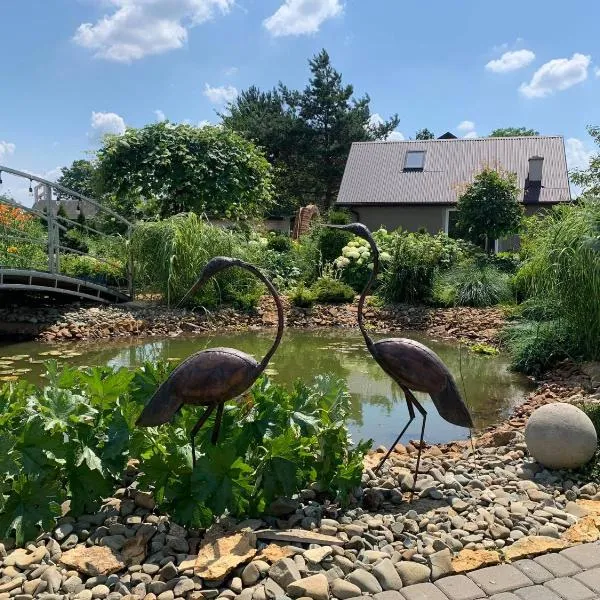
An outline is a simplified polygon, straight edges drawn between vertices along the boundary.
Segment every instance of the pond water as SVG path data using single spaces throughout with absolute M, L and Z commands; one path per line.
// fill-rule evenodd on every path
M 277 382 L 289 387 L 298 377 L 308 383 L 318 374 L 332 373 L 345 380 L 352 397 L 352 420 L 349 426 L 355 440 L 372 438 L 375 444 L 390 445 L 408 419 L 402 392 L 370 357 L 361 335 L 353 331 L 319 331 L 287 330 L 281 345 L 270 364 L 267 373 Z M 268 332 L 245 332 L 189 337 L 116 340 L 81 343 L 57 347 L 38 343 L 22 343 L 0 346 L 0 379 L 14 373 L 31 381 L 40 382 L 44 359 L 55 358 L 74 366 L 89 365 L 107 365 L 115 367 L 133 367 L 148 361 L 184 358 L 207 347 L 224 346 L 238 348 L 260 359 L 272 344 L 273 334 Z M 482 428 L 500 421 L 510 413 L 513 407 L 523 402 L 529 389 L 528 379 L 509 371 L 507 359 L 501 356 L 487 357 L 476 355 L 457 343 L 435 340 L 418 333 L 403 332 L 402 335 L 425 343 L 441 357 L 453 374 L 472 412 L 477 428 Z M 428 412 L 425 439 L 433 444 L 468 438 L 468 430 L 449 424 L 440 418 L 428 395 L 416 393 Z M 418 439 L 420 431 L 420 419 L 416 417 L 403 440 Z

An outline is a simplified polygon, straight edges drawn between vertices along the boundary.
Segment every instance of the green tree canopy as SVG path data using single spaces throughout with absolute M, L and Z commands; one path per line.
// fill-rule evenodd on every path
M 505 128 L 499 128 L 495 129 L 491 132 L 489 137 L 514 137 L 535 136 L 539 135 L 539 131 L 532 129 L 524 127 L 507 127 Z
M 61 175 L 56 182 L 63 186 L 79 193 L 85 196 L 95 198 L 95 167 L 91 161 L 80 159 L 82 160 L 75 160 L 70 167 L 63 167 L 61 170 Z
M 294 206 L 311 201 L 328 209 L 335 201 L 351 145 L 355 141 L 384 140 L 400 121 L 396 115 L 387 121 L 372 119 L 368 94 L 355 100 L 353 86 L 343 84 L 342 76 L 332 65 L 328 53 L 324 49 L 309 62 L 311 78 L 303 91 L 293 90 L 280 83 L 278 88 L 270 92 L 262 92 L 256 88 L 249 88 L 228 106 L 228 114 L 221 115 L 226 126 L 248 137 L 265 149 L 270 161 L 278 170 L 278 193 L 291 199 Z
M 416 140 L 427 140 L 434 139 L 435 137 L 434 133 L 428 129 L 424 128 L 417 131 L 415 137 Z
M 518 232 L 522 221 L 523 209 L 518 199 L 519 189 L 517 183 L 516 175 L 512 173 L 502 173 L 486 167 L 477 175 L 458 200 L 457 230 L 463 238 L 484 246 L 486 250 L 490 250 L 492 241 Z
M 591 157 L 588 168 L 584 170 L 580 169 L 573 170 L 570 174 L 571 181 L 582 189 L 583 195 L 589 197 L 600 198 L 600 153 Z M 600 148 L 600 126 L 588 126 L 588 131 L 596 143 Z
M 194 212 L 237 219 L 262 216 L 272 206 L 273 198 L 271 166 L 261 151 L 252 143 L 236 133 L 221 127 L 209 127 L 199 128 L 188 125 L 175 125 L 168 122 L 158 122 L 139 129 L 130 128 L 121 136 L 107 136 L 97 155 L 98 192 L 107 197 L 119 212 L 130 218 L 141 215 L 164 218 L 182 212 Z

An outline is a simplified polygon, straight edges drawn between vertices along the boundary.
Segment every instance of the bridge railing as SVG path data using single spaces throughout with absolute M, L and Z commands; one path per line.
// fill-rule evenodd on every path
M 0 268 L 34 269 L 57 275 L 64 275 L 102 285 L 122 292 L 133 298 L 133 271 L 130 247 L 132 224 L 110 208 L 93 199 L 38 176 L 0 165 L 0 185 L 4 173 L 28 180 L 33 206 L 26 206 L 5 194 L 0 186 Z

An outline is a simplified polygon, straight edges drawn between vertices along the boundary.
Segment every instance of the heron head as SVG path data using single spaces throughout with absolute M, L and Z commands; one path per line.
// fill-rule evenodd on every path
M 350 232 L 364 239 L 370 240 L 371 236 L 371 232 L 364 224 L 357 222 L 343 225 L 326 224 L 325 226 Z

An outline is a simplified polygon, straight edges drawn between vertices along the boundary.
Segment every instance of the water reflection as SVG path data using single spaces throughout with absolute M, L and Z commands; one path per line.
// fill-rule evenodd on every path
M 298 378 L 308 382 L 317 374 L 332 373 L 346 381 L 352 400 L 352 431 L 355 438 L 373 438 L 376 444 L 390 444 L 409 417 L 401 391 L 378 366 L 366 350 L 362 338 L 354 331 L 329 331 L 315 332 L 288 330 L 280 347 L 270 365 L 270 374 L 275 381 L 290 386 Z M 477 428 L 483 427 L 503 419 L 515 405 L 523 401 L 527 388 L 527 380 L 509 371 L 507 361 L 502 357 L 482 357 L 469 353 L 466 348 L 454 343 L 434 341 L 418 333 L 406 336 L 425 343 L 438 353 L 454 375 L 472 411 Z M 148 361 L 181 359 L 207 347 L 225 346 L 238 348 L 260 359 L 272 343 L 272 336 L 267 331 L 195 337 L 140 340 L 102 341 L 76 347 L 81 356 L 69 358 L 68 363 L 76 365 L 104 364 L 114 367 L 133 367 Z M 447 423 L 439 417 L 429 397 L 423 394 L 416 394 L 428 412 L 426 439 L 432 442 L 443 442 L 467 437 L 467 430 Z M 39 344 L 28 343 L 9 346 L 11 350 L 0 354 L 26 354 L 34 358 L 50 347 Z M 406 439 L 418 439 L 420 423 L 417 418 L 407 432 Z M 26 376 L 34 380 L 39 379 L 41 365 L 28 363 L 34 369 Z

